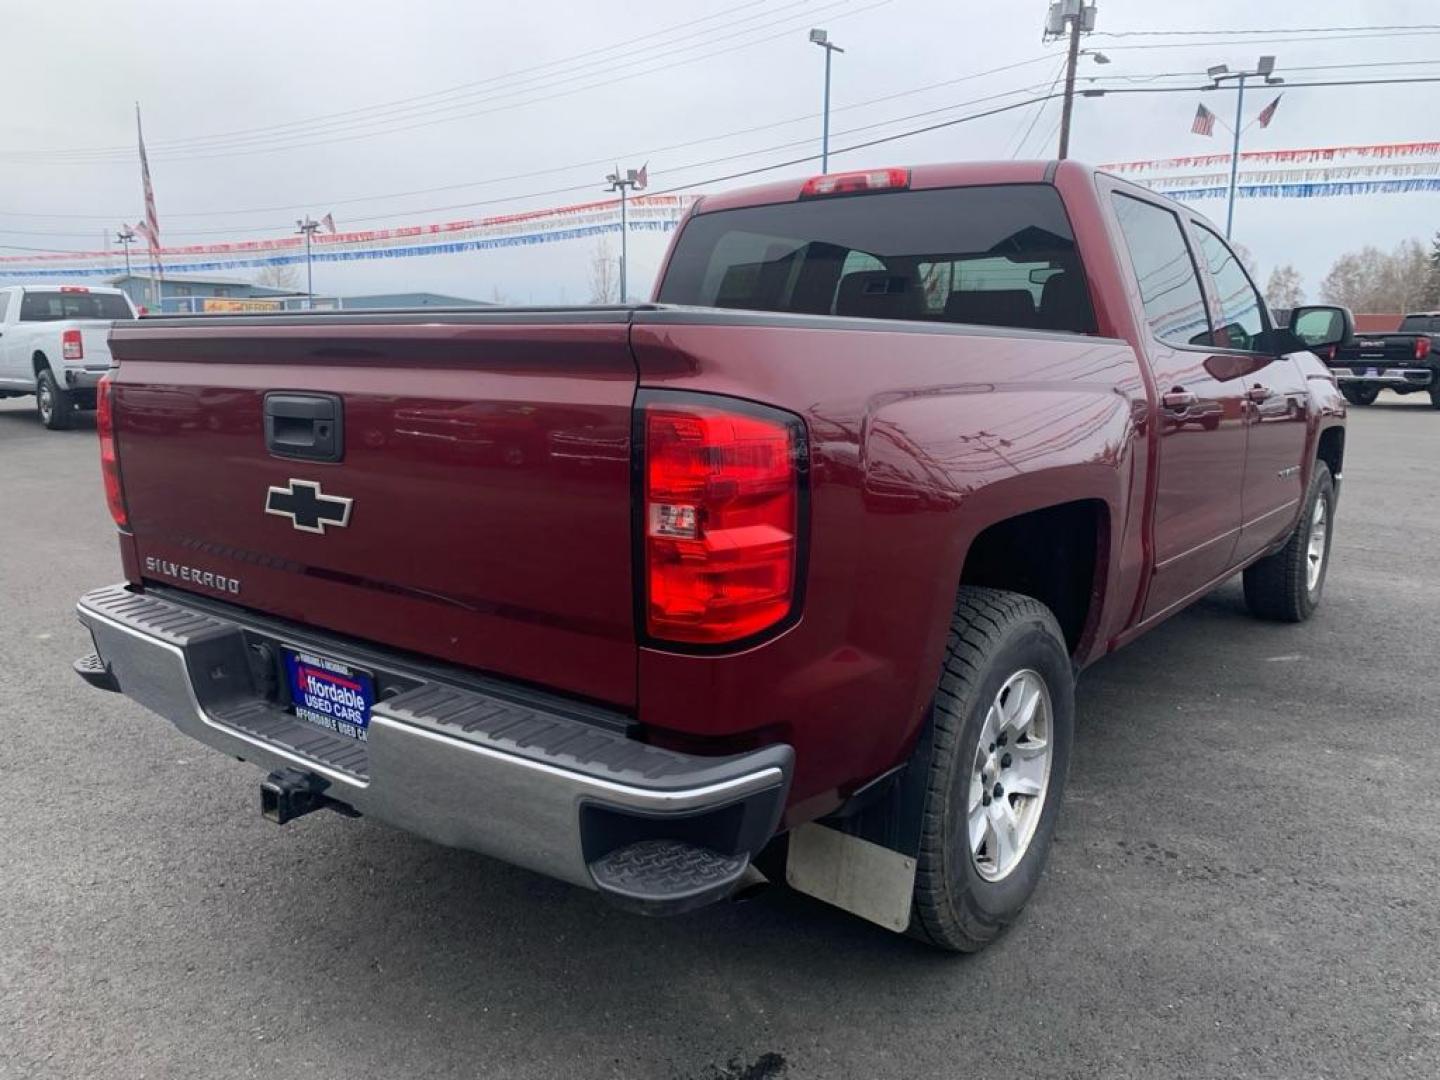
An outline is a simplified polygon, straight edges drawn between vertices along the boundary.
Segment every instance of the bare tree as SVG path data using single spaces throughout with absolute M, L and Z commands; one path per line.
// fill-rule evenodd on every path
M 1326 301 L 1345 305 L 1355 311 L 1375 313 L 1404 312 L 1425 304 L 1433 287 L 1432 266 L 1429 255 L 1419 241 L 1414 239 L 1401 242 L 1391 254 L 1370 246 L 1340 255 L 1322 282 L 1321 295 Z
M 1264 288 L 1266 300 L 1272 309 L 1291 309 L 1304 303 L 1305 297 L 1301 274 L 1292 264 L 1274 267 Z
M 591 259 L 589 275 L 590 304 L 605 304 L 614 303 L 619 300 L 619 275 L 618 264 L 607 239 L 602 236 L 596 243 Z
M 1242 265 L 1252 277 L 1256 276 L 1257 268 L 1253 254 L 1247 246 L 1237 241 L 1231 241 L 1230 245 Z
M 287 264 L 264 265 L 256 275 L 255 284 L 263 287 L 295 292 L 299 290 L 300 277 L 298 268 L 293 264 Z

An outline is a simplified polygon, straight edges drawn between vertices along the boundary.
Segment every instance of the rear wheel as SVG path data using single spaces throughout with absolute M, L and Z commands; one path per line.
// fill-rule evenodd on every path
M 1432 384 L 1429 389 L 1429 395 L 1432 406 L 1437 409 L 1440 409 L 1440 372 L 1432 376 Z
M 1073 674 L 1067 648 L 1053 614 L 1040 602 L 1015 593 L 966 586 L 959 591 L 939 684 L 932 702 L 933 747 L 923 808 L 910 933 L 947 950 L 973 952 L 986 946 L 1017 918 L 1038 884 L 1051 844 L 1068 765 L 1073 725 Z
M 1370 386 L 1355 386 L 1347 385 L 1342 387 L 1341 391 L 1346 400 L 1351 404 L 1359 406 L 1367 406 L 1373 404 L 1378 397 L 1381 388 Z
M 1270 620 L 1296 622 L 1307 620 L 1319 604 L 1326 575 L 1333 531 L 1335 504 L 1335 487 L 1328 467 L 1324 461 L 1316 461 L 1302 516 L 1282 548 L 1277 552 L 1253 564 L 1245 570 L 1243 578 L 1245 599 L 1253 615 Z
M 73 403 L 69 394 L 59 387 L 49 367 L 43 367 L 38 374 L 36 392 L 38 416 L 43 425 L 49 430 L 62 430 L 70 428 L 73 423 Z

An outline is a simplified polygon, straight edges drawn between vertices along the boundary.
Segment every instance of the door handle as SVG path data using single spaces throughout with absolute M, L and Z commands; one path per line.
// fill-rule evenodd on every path
M 1163 394 L 1161 400 L 1164 410 L 1176 412 L 1183 412 L 1198 404 L 1198 396 L 1194 393 L 1177 387 Z
M 321 461 L 340 461 L 343 457 L 343 404 L 338 395 L 271 392 L 265 396 L 263 411 L 266 448 L 273 455 L 286 458 Z
M 1258 404 L 1267 401 L 1271 396 L 1269 389 L 1261 385 L 1257 384 L 1247 390 L 1245 396 L 1246 400 Z

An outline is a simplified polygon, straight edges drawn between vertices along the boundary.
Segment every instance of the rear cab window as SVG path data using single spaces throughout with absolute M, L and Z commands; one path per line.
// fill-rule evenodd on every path
M 20 321 L 35 322 L 70 320 L 128 320 L 136 317 L 123 295 L 111 293 L 56 291 L 27 291 L 22 298 L 19 315 Z
M 1420 333 L 1425 334 L 1440 333 L 1440 315 L 1408 315 L 1403 318 L 1398 333 Z
M 1015 184 L 870 193 L 702 213 L 690 218 L 679 237 L 657 299 L 664 303 L 792 313 L 975 324 L 1095 334 L 1095 315 L 1071 227 L 1057 190 L 1046 184 Z

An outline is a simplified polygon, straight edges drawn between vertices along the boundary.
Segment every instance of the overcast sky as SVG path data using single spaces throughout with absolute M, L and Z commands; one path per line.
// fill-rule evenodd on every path
M 103 231 L 139 217 L 140 185 L 134 150 L 133 101 L 142 103 L 163 237 L 168 244 L 286 234 L 299 214 L 333 212 L 339 228 L 450 220 L 572 202 L 600 194 L 607 161 L 650 166 L 652 189 L 690 183 L 818 151 L 823 56 L 805 32 L 822 25 L 846 51 L 835 58 L 832 148 L 994 106 L 967 102 L 1026 87 L 1048 88 L 1064 47 L 1039 41 L 1046 0 L 807 0 L 591 3 L 418 0 L 398 5 L 256 0 L 237 5 L 67 2 L 7 4 L 0 79 L 0 246 L 99 248 Z M 1097 35 L 1084 44 L 1107 53 L 1110 65 L 1082 60 L 1082 75 L 1132 76 L 1245 66 L 1272 52 L 1289 80 L 1440 74 L 1436 34 L 1292 41 L 1283 33 L 1210 39 Z M 1251 248 L 1263 273 L 1282 261 L 1299 266 L 1311 297 L 1337 253 L 1369 243 L 1388 248 L 1407 237 L 1429 238 L 1440 225 L 1440 193 L 1240 202 L 1235 236 Z M 593 241 L 315 268 L 317 293 L 424 289 L 525 302 L 583 301 Z M 1436 85 L 1289 89 L 1272 126 L 1247 132 L 1245 149 L 1440 139 Z M 1144 0 L 1100 0 L 1097 29 L 1105 33 L 1440 23 L 1436 0 L 1212 0 L 1204 5 Z M 1199 93 L 1084 98 L 1077 103 L 1072 155 L 1095 163 L 1229 150 L 1223 129 L 1210 140 L 1189 133 Z M 1019 110 L 833 158 L 832 168 L 1054 154 L 1058 102 Z M 665 240 L 645 235 L 632 241 L 632 294 L 647 292 Z M 1234 111 L 1233 91 L 1203 98 L 1226 121 Z M 1291 72 L 1294 68 L 1372 62 L 1389 67 Z M 1260 89 L 1247 96 L 1247 120 L 1272 96 Z M 1034 59 L 1035 63 L 959 82 L 965 76 Z M 1223 221 L 1223 202 L 1207 201 L 1199 208 Z M 819 171 L 805 164 L 757 178 Z

